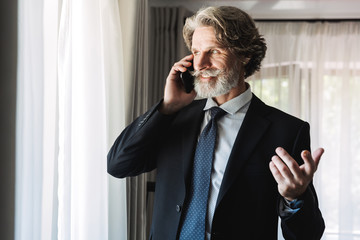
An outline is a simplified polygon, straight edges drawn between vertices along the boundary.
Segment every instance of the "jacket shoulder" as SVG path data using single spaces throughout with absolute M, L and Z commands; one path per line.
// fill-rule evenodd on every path
M 291 122 L 299 124 L 303 124 L 306 122 L 305 121 L 297 117 L 283 111 L 279 109 L 268 105 L 261 100 L 254 94 L 250 104 L 249 111 L 255 111 L 262 115 L 266 118 L 273 122 L 273 121 L 280 122 Z

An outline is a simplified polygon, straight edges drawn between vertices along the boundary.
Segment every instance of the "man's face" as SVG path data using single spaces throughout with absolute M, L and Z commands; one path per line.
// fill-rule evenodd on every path
M 194 71 L 195 79 L 195 90 L 200 97 L 214 97 L 226 94 L 233 88 L 238 86 L 238 84 L 240 77 L 240 61 L 226 48 L 222 47 L 215 37 L 215 33 L 212 27 L 198 27 L 194 32 L 192 40 L 192 52 L 194 56 L 194 60 L 193 60 L 195 72 Z

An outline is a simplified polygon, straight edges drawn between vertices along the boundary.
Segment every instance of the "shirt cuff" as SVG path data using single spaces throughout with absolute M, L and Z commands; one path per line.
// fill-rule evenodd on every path
M 298 211 L 300 210 L 304 203 L 304 200 L 294 199 L 296 200 L 290 201 L 284 198 L 280 198 L 282 199 L 279 202 L 279 214 L 281 218 L 289 217 L 293 215 Z

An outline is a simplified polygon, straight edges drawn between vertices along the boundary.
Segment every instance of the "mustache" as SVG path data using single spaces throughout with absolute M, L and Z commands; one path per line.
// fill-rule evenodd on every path
M 204 77 L 216 77 L 223 72 L 223 70 L 217 69 L 208 69 L 204 70 L 195 70 L 190 72 L 192 76 L 197 77 L 201 76 L 200 75 Z

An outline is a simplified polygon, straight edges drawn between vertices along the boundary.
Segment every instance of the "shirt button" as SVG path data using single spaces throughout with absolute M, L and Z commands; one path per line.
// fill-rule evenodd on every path
M 181 212 L 181 206 L 180 205 L 176 205 L 176 210 L 177 212 Z

